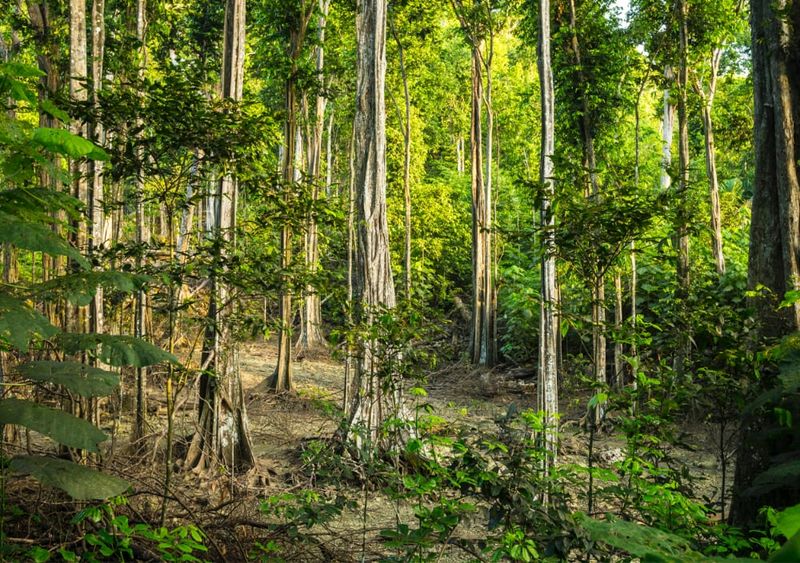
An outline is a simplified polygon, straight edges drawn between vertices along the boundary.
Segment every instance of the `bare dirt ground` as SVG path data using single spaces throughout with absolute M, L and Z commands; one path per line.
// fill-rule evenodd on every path
M 233 478 L 224 474 L 200 475 L 176 468 L 170 487 L 167 527 L 194 522 L 208 535 L 209 559 L 216 561 L 242 561 L 253 558 L 259 543 L 266 546 L 277 533 L 270 523 L 269 511 L 259 511 L 260 501 L 268 497 L 310 489 L 332 497 L 344 490 L 355 504 L 329 523 L 303 531 L 304 537 L 282 542 L 283 556 L 287 561 L 375 561 L 391 553 L 379 536 L 381 529 L 393 529 L 398 521 L 414 523 L 412 508 L 392 500 L 373 490 L 359 490 L 357 485 L 317 483 L 303 467 L 302 451 L 312 440 L 328 440 L 335 433 L 344 384 L 343 363 L 330 359 L 307 359 L 294 363 L 296 394 L 274 394 L 263 386 L 276 364 L 276 345 L 271 342 L 257 341 L 241 345 L 240 364 L 254 449 L 260 465 L 247 475 Z M 443 366 L 429 375 L 425 387 L 429 394 L 424 399 L 448 425 L 473 427 L 489 433 L 499 431 L 495 419 L 506 413 L 511 404 L 519 411 L 535 406 L 535 386 L 529 370 L 478 371 L 465 364 Z M 150 387 L 152 433 L 144 449 L 133 452 L 127 445 L 131 422 L 126 418 L 105 421 L 104 430 L 114 433 L 114 445 L 104 461 L 109 468 L 134 483 L 127 510 L 134 520 L 158 522 L 164 485 L 163 474 L 164 429 L 158 424 L 166 418 L 160 390 Z M 702 494 L 712 498 L 718 493 L 719 471 L 705 427 L 688 428 L 690 447 L 677 452 L 701 478 Z M 572 397 L 562 394 L 563 431 L 559 462 L 585 465 L 588 448 L 586 434 L 579 431 L 577 421 L 585 412 L 586 396 Z M 58 497 L 49 498 L 31 482 L 22 480 L 13 484 L 12 497 L 37 500 L 25 509 L 34 514 L 45 502 L 51 509 L 68 511 L 71 504 Z M 618 436 L 599 435 L 594 446 L 598 463 L 607 465 L 619 458 L 625 443 Z M 192 427 L 195 410 L 189 399 L 175 416 L 176 436 L 185 435 Z M 458 526 L 458 538 L 481 538 L 485 533 L 483 514 Z M 455 547 L 448 547 L 441 555 L 441 561 L 475 560 Z M 29 521 L 27 530 L 16 531 L 18 536 L 36 537 Z M 75 537 L 65 517 L 63 538 Z M 158 560 L 153 554 L 137 553 L 137 560 Z M 257 559 L 276 562 L 263 549 Z M 279 531 L 286 540 L 287 530 Z M 179 443 L 175 458 L 181 455 Z

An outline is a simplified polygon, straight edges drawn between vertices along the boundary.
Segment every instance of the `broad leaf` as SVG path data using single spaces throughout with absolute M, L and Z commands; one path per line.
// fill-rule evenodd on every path
M 752 561 L 748 559 L 722 558 L 708 557 L 692 549 L 688 541 L 676 535 L 654 528 L 619 519 L 597 520 L 579 513 L 575 515 L 583 528 L 588 531 L 590 536 L 594 541 L 604 543 L 647 562 L 670 563 L 724 561 L 730 563 L 746 561 Z
M 745 491 L 745 495 L 760 495 L 778 488 L 785 487 L 794 487 L 800 480 L 800 460 L 796 459 L 791 461 L 770 467 L 755 478 L 751 487 Z
M 80 158 L 85 157 L 95 160 L 109 160 L 108 154 L 91 142 L 64 129 L 58 129 L 45 127 L 35 129 L 32 139 L 36 143 L 48 150 L 73 158 Z
M 10 467 L 15 472 L 31 475 L 45 485 L 56 487 L 63 490 L 76 500 L 100 500 L 119 495 L 125 492 L 130 486 L 128 482 L 122 479 L 102 473 L 66 460 L 35 456 L 20 456 L 11 460 Z
M 30 342 L 34 337 L 48 338 L 58 333 L 58 329 L 51 324 L 48 319 L 23 302 L 7 295 L 0 294 L 0 342 L 5 341 L 22 352 L 26 352 Z
M 130 293 L 136 290 L 144 284 L 146 277 L 117 271 L 84 271 L 55 278 L 34 286 L 30 288 L 31 295 L 39 299 L 52 300 L 61 297 L 66 299 L 70 302 L 80 306 L 88 305 L 92 300 L 96 292 L 96 287 L 101 286 L 107 289 Z
M 7 243 L 28 250 L 42 252 L 55 256 L 65 256 L 73 260 L 86 270 L 89 264 L 80 252 L 46 226 L 30 222 L 8 213 L 0 211 L 0 242 Z
M 81 201 L 66 193 L 47 188 L 33 188 L 22 187 L 0 191 L 0 211 L 13 215 L 21 219 L 41 223 L 48 225 L 54 221 L 50 214 L 56 211 L 64 211 L 70 220 L 79 220 L 82 216 L 80 210 L 83 205 Z
M 89 334 L 80 334 L 64 333 L 59 335 L 66 354 L 74 354 L 84 351 L 95 351 L 102 362 L 115 366 L 124 366 L 143 367 L 166 362 L 178 363 L 177 357 L 141 339 L 127 335 Z
M 0 401 L 0 424 L 11 424 L 23 426 L 47 436 L 63 445 L 92 452 L 98 452 L 98 444 L 107 439 L 106 434 L 87 421 L 76 417 L 63 411 L 52 409 L 32 402 L 16 399 L 5 399 Z
M 65 387 L 74 393 L 86 397 L 94 397 L 110 395 L 119 384 L 119 376 L 111 372 L 76 362 L 34 361 L 23 364 L 17 368 L 20 374 L 27 378 L 35 381 L 56 383 Z
M 771 563 L 797 563 L 800 559 L 800 531 L 791 537 L 791 538 L 779 551 L 771 556 L 768 560 Z
M 70 116 L 66 112 L 59 108 L 49 99 L 45 98 L 39 103 L 40 107 L 44 112 L 61 121 L 65 123 L 70 123 Z
M 800 504 L 794 506 L 781 511 L 776 516 L 776 524 L 775 526 L 776 530 L 787 538 L 791 538 L 800 532 Z

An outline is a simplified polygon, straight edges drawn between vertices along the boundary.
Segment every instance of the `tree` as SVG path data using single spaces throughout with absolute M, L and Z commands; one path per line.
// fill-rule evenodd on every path
M 750 0 L 754 94 L 755 170 L 748 277 L 748 286 L 762 295 L 754 299 L 761 337 L 775 338 L 800 330 L 800 302 L 796 301 L 786 308 L 776 308 L 775 298 L 781 299 L 786 293 L 800 288 L 800 125 L 800 52 L 799 44 L 800 12 L 798 6 L 782 1 Z M 746 418 L 741 429 L 734 481 L 734 495 L 730 517 L 734 523 L 745 524 L 753 521 L 764 498 L 748 491 L 756 475 L 765 469 L 773 456 L 781 453 L 760 433 L 769 414 Z M 790 497 L 784 495 L 781 502 L 790 502 Z M 766 288 L 768 295 L 764 295 L 760 288 Z
M 310 0 L 302 0 L 299 6 L 291 6 L 284 13 L 287 34 L 286 51 L 289 63 L 288 74 L 285 83 L 285 110 L 282 178 L 284 193 L 284 202 L 288 211 L 292 202 L 292 195 L 300 178 L 299 153 L 302 148 L 297 116 L 299 108 L 297 86 L 299 60 L 303 51 L 307 31 L 314 9 L 314 2 Z M 276 391 L 290 391 L 294 389 L 293 381 L 291 336 L 292 332 L 293 314 L 290 268 L 293 260 L 293 235 L 291 222 L 288 217 L 284 217 L 280 241 L 280 264 L 282 276 L 279 305 L 278 356 L 275 370 L 269 382 L 269 386 Z
M 473 252 L 472 261 L 472 297 L 470 355 L 473 365 L 493 366 L 497 360 L 495 321 L 496 315 L 495 281 L 493 276 L 492 185 L 493 109 L 491 104 L 492 84 L 492 66 L 495 24 L 493 11 L 498 7 L 494 1 L 465 2 L 461 0 L 450 0 L 470 47 L 472 56 L 471 79 L 471 122 L 470 126 L 472 211 Z M 486 134 L 484 139 L 483 124 L 484 106 L 486 110 Z
M 325 28 L 330 6 L 330 0 L 319 0 L 319 13 L 317 26 L 317 44 L 315 48 L 316 72 L 318 82 L 313 125 L 307 136 L 308 152 L 308 179 L 311 184 L 311 195 L 312 205 L 318 201 L 322 177 L 322 147 L 327 99 L 325 91 L 324 58 Z M 321 329 L 322 321 L 321 302 L 319 293 L 313 285 L 309 284 L 305 288 L 304 302 L 301 312 L 300 333 L 296 348 L 299 356 L 326 350 L 327 344 Z M 309 212 L 305 233 L 306 267 L 310 275 L 315 275 L 319 266 L 319 246 L 318 225 L 315 210 Z M 327 156 L 331 156 L 329 147 Z
M 543 439 L 548 454 L 547 467 L 555 465 L 557 449 L 558 387 L 557 358 L 558 327 L 556 321 L 557 296 L 556 291 L 556 262 L 555 215 L 552 204 L 555 191 L 553 157 L 555 150 L 555 101 L 551 57 L 550 0 L 541 0 L 539 4 L 538 37 L 538 66 L 540 81 L 541 125 L 540 180 L 542 190 L 540 220 L 542 243 L 541 274 L 541 296 L 538 393 L 538 405 L 544 416 L 545 427 Z
M 227 170 L 218 181 L 215 194 L 209 200 L 213 223 L 212 240 L 214 256 L 209 291 L 208 322 L 204 337 L 198 418 L 198 429 L 194 435 L 187 454 L 187 466 L 198 469 L 211 469 L 220 463 L 232 470 L 249 468 L 255 464 L 250 439 L 241 381 L 239 373 L 236 345 L 229 336 L 228 318 L 232 306 L 226 284 L 220 277 L 233 242 L 236 223 L 237 187 L 235 177 Z M 240 101 L 243 93 L 245 45 L 245 0 L 228 0 L 226 4 L 221 81 L 221 91 L 224 99 Z
M 367 327 L 359 336 L 358 349 L 353 365 L 352 390 L 346 409 L 349 420 L 349 434 L 356 444 L 378 446 L 382 423 L 400 411 L 402 401 L 398 381 L 382 370 L 380 344 L 371 329 L 384 311 L 395 307 L 396 301 L 390 258 L 386 202 L 386 139 L 385 120 L 386 28 L 387 0 L 359 0 L 357 5 L 356 26 L 358 42 L 356 108 L 354 132 L 355 182 L 355 255 L 353 269 L 353 308 L 355 325 Z

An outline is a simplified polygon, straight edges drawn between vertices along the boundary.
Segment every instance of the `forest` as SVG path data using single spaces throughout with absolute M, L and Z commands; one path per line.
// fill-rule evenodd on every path
M 0 0 L 0 561 L 331 561 L 564 561 L 621 562 L 800 561 L 800 2 L 782 0 Z

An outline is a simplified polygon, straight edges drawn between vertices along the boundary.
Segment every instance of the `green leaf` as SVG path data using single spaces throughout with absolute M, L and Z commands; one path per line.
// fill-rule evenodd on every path
M 76 417 L 63 411 L 53 409 L 27 401 L 16 399 L 5 399 L 0 401 L 0 424 L 11 424 L 24 426 L 49 437 L 61 444 L 71 447 L 86 450 L 92 452 L 98 452 L 98 444 L 108 438 L 105 433 L 87 421 Z
M 8 213 L 0 211 L 0 242 L 7 243 L 27 250 L 43 252 L 53 256 L 65 256 L 73 260 L 83 268 L 88 269 L 89 265 L 86 259 L 81 255 L 79 251 L 45 225 L 33 223 Z
M 92 300 L 99 285 L 106 289 L 130 293 L 141 287 L 147 279 L 146 277 L 117 271 L 84 271 L 55 278 L 34 286 L 30 288 L 30 295 L 39 299 L 52 300 L 61 297 L 66 299 L 70 302 L 80 306 L 88 305 Z
M 48 188 L 37 188 L 22 187 L 0 191 L 0 211 L 10 214 L 20 219 L 50 225 L 53 221 L 51 213 L 58 211 L 65 211 L 69 220 L 80 220 L 82 216 L 80 210 L 83 205 L 81 201 L 69 194 Z
M 745 491 L 745 495 L 749 495 L 762 494 L 781 487 L 788 486 L 794 486 L 800 479 L 800 461 L 798 459 L 774 466 L 761 473 L 754 479 L 751 487 Z
M 20 456 L 11 460 L 10 465 L 11 469 L 17 472 L 30 475 L 46 485 L 56 487 L 63 490 L 76 500 L 100 500 L 120 495 L 126 491 L 130 486 L 128 482 L 122 479 L 102 473 L 66 460 L 35 456 Z
M 115 367 L 123 366 L 144 367 L 165 362 L 178 363 L 177 357 L 141 339 L 126 335 L 90 334 L 81 334 L 61 333 L 60 339 L 66 353 L 75 354 L 84 351 L 96 351 L 101 361 Z
M 7 295 L 0 294 L 0 341 L 5 341 L 20 351 L 26 352 L 30 342 L 34 337 L 48 338 L 58 333 L 58 329 L 49 322 L 45 317 L 23 302 Z
M 94 397 L 110 395 L 119 384 L 119 376 L 111 372 L 76 362 L 38 361 L 34 361 L 23 364 L 17 368 L 20 374 L 27 378 L 35 381 L 56 383 L 65 387 L 74 393 L 87 397 Z
M 32 140 L 44 148 L 51 151 L 73 158 L 80 158 L 84 157 L 95 160 L 109 160 L 108 154 L 91 142 L 64 129 L 58 129 L 45 127 L 35 129 L 33 135 Z
M 70 123 L 70 117 L 67 113 L 56 106 L 51 100 L 46 98 L 40 102 L 40 107 L 44 112 L 61 121 L 65 123 Z
M 800 504 L 794 506 L 781 511 L 776 516 L 776 522 L 775 527 L 778 532 L 787 538 L 791 538 L 800 532 Z
M 24 78 L 38 78 L 43 76 L 46 74 L 37 67 L 32 65 L 15 62 L 4 62 L 0 64 L 0 75 Z
M 792 536 L 790 540 L 776 553 L 771 556 L 768 560 L 771 563 L 797 563 L 800 559 L 800 532 Z

